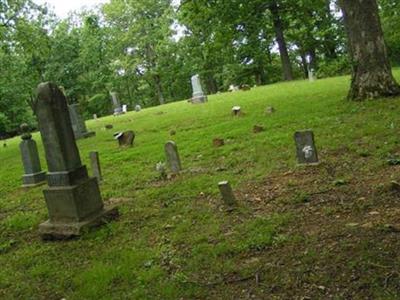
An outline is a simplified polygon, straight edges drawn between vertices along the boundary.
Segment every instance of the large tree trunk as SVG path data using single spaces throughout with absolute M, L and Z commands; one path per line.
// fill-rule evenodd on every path
M 338 0 L 343 11 L 346 30 L 348 35 L 349 47 L 353 69 L 351 87 L 349 94 L 349 99 L 354 100 L 361 100 L 382 97 L 387 97 L 400 94 L 400 88 L 393 77 L 382 30 L 378 10 L 378 6 L 376 0 Z
M 273 1 L 269 7 L 272 16 L 274 28 L 276 36 L 276 40 L 278 44 L 281 59 L 282 63 L 283 73 L 284 80 L 293 80 L 293 74 L 289 56 L 285 39 L 283 31 L 283 27 L 282 20 L 280 16 L 279 8 L 276 1 Z

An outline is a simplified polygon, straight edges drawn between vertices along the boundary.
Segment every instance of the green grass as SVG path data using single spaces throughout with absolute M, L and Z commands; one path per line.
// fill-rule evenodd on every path
M 394 99 L 353 103 L 345 100 L 349 84 L 348 76 L 312 82 L 300 81 L 255 88 L 250 91 L 210 96 L 207 105 L 191 105 L 184 101 L 144 110 L 139 113 L 132 112 L 120 117 L 110 117 L 86 122 L 89 130 L 96 131 L 97 137 L 78 141 L 82 160 L 88 165 L 89 151 L 99 151 L 104 180 L 101 185 L 103 199 L 119 198 L 121 215 L 120 219 L 85 235 L 79 239 L 66 242 L 42 242 L 37 233 L 37 226 L 46 219 L 47 212 L 42 192 L 43 187 L 27 190 L 20 187 L 23 170 L 18 148 L 19 138 L 8 140 L 6 148 L 0 148 L 0 298 L 9 299 L 220 299 L 246 297 L 238 294 L 246 287 L 236 288 L 242 279 L 264 268 L 266 284 L 277 285 L 292 281 L 302 269 L 296 266 L 280 275 L 268 273 L 269 254 L 289 246 L 313 242 L 287 229 L 299 219 L 292 210 L 257 211 L 244 195 L 248 184 L 263 184 L 263 180 L 271 175 L 297 171 L 293 135 L 296 130 L 310 129 L 314 131 L 321 159 L 329 163 L 336 160 L 340 152 L 340 160 L 351 165 L 335 172 L 334 178 L 324 183 L 332 188 L 345 189 L 354 178 L 351 163 L 355 157 L 368 160 L 367 164 L 358 164 L 357 170 L 366 176 L 386 166 L 389 158 L 399 157 L 400 99 Z M 165 160 L 163 147 L 167 140 L 174 140 L 178 146 L 184 171 L 180 176 L 169 181 L 161 181 L 155 167 L 158 162 Z M 219 197 L 217 183 L 222 180 L 229 180 L 238 194 L 239 208 L 232 212 L 226 212 Z M 289 196 L 276 204 L 296 207 L 309 205 L 313 197 L 308 191 L 296 190 L 296 184 L 288 182 Z M 129 149 L 119 149 L 112 133 L 124 130 L 134 130 L 136 134 L 135 146 Z M 312 265 L 315 260 L 330 259 L 328 253 L 311 250 L 303 255 L 292 248 L 291 252 L 300 255 L 299 264 Z M 399 294 L 384 294 L 379 279 L 371 279 L 369 295 L 384 299 L 393 299 Z M 233 105 L 241 105 L 244 116 L 235 118 L 230 114 Z M 45 170 L 45 160 L 39 134 L 35 132 L 34 137 L 38 143 L 42 164 Z M 294 283 L 288 287 L 283 297 L 299 296 Z M 217 148 L 212 147 L 212 140 L 217 137 L 225 139 L 225 146 Z M 261 284 L 251 292 L 260 295 L 270 290 Z M 252 133 L 253 125 L 263 125 L 267 130 L 257 134 Z M 328 277 L 309 277 L 310 282 L 322 281 L 329 286 Z M 325 208 L 324 213 L 333 218 L 337 211 L 332 208 Z M 273 106 L 277 111 L 270 115 L 264 114 L 266 106 Z M 105 124 L 114 124 L 114 130 L 104 130 Z M 176 130 L 176 136 L 170 137 L 169 130 Z M 353 263 L 372 259 L 368 256 Z M 365 211 L 365 204 L 360 204 L 360 211 Z M 396 70 L 395 75 L 400 79 L 400 71 Z M 333 184 L 341 180 L 347 184 Z

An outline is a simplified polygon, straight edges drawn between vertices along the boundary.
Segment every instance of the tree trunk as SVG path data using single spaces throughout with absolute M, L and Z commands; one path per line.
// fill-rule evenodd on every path
M 154 75 L 153 77 L 156 89 L 157 96 L 159 101 L 160 105 L 162 105 L 166 102 L 165 101 L 162 89 L 160 76 L 158 75 Z
M 308 64 L 305 53 L 303 51 L 300 56 L 301 58 L 303 71 L 304 73 L 304 78 L 308 79 Z
M 206 84 L 207 94 L 214 94 L 218 92 L 218 86 L 216 81 L 213 76 L 213 75 L 208 73 L 207 75 L 206 73 L 206 81 L 205 79 Z
M 349 48 L 352 64 L 352 77 L 351 88 L 349 94 L 349 99 L 354 100 L 360 100 L 393 96 L 400 94 L 400 88 L 393 77 L 382 30 L 378 10 L 378 6 L 376 0 L 338 0 L 343 11 L 345 26 L 348 36 Z
M 279 8 L 276 1 L 273 1 L 269 8 L 272 15 L 273 23 L 279 50 L 282 63 L 283 73 L 284 80 L 293 80 L 293 74 L 289 56 L 285 39 L 283 32 L 283 27 L 282 20 L 279 13 Z

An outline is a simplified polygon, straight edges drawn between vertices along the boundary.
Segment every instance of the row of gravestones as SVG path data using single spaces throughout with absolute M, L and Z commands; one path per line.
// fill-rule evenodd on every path
M 196 74 L 191 79 L 193 94 L 191 99 L 192 100 L 188 101 L 194 104 L 204 103 L 208 101 L 207 95 L 205 94 L 201 84 L 200 77 L 200 76 Z M 314 70 L 310 68 L 308 72 L 309 81 L 312 82 L 316 80 L 315 72 Z M 239 88 L 235 89 L 234 86 L 230 86 L 232 87 L 232 91 L 237 90 L 239 90 Z M 249 87 L 245 89 L 242 90 L 246 90 L 251 88 Z
M 65 96 L 57 86 L 51 83 L 42 83 L 37 90 L 37 98 L 34 106 L 45 152 L 48 169 L 47 174 L 41 170 L 36 144 L 33 140 L 26 125 L 22 126 L 23 133 L 20 147 L 23 159 L 25 174 L 23 178 L 25 185 L 38 184 L 46 178 L 48 185 L 43 191 L 48 211 L 49 220 L 39 225 L 39 231 L 43 238 L 58 239 L 79 236 L 85 228 L 94 226 L 118 216 L 118 210 L 115 206 L 106 207 L 100 195 L 99 184 L 101 177 L 100 165 L 97 153 L 91 153 L 91 157 L 94 173 L 97 178 L 89 178 L 86 167 L 82 164 L 71 121 L 71 117 Z M 317 163 L 318 159 L 312 132 L 298 132 L 295 137 L 297 146 L 297 151 L 300 163 Z M 181 169 L 181 164 L 176 143 L 168 142 L 165 147 L 168 162 L 172 171 L 178 173 Z M 219 186 L 224 200 L 228 205 L 234 203 L 234 196 L 228 182 L 221 182 Z
M 294 136 L 296 147 L 296 152 L 299 165 L 318 165 L 319 161 L 314 139 L 314 135 L 312 131 L 309 130 L 307 131 L 296 132 Z M 180 157 L 178 152 L 178 148 L 175 142 L 170 141 L 165 144 L 165 150 L 167 161 L 172 172 L 176 174 L 182 170 Z M 224 203 L 230 207 L 232 207 L 236 202 L 232 189 L 228 181 L 221 181 L 218 185 Z
M 114 112 L 114 116 L 115 116 L 127 113 L 128 112 L 128 108 L 127 105 L 121 105 L 120 100 L 119 102 L 118 96 L 116 92 L 111 92 L 110 94 L 112 102 Z M 142 108 L 141 107 L 138 103 L 137 105 L 135 105 L 134 109 L 136 112 L 140 112 Z M 97 115 L 93 115 L 94 119 L 97 119 Z

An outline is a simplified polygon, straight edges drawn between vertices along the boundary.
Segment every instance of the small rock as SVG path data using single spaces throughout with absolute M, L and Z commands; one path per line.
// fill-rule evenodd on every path
M 214 138 L 213 141 L 213 146 L 216 147 L 221 147 L 225 145 L 224 139 L 218 138 Z
M 265 113 L 268 114 L 272 114 L 276 111 L 274 107 L 270 106 L 266 108 Z
M 240 90 L 244 91 L 248 91 L 252 89 L 251 88 L 250 86 L 246 84 L 243 84 L 240 86 Z
M 349 223 L 345 225 L 348 227 L 355 227 L 359 226 L 359 223 Z
M 375 215 L 379 215 L 380 213 L 376 211 L 373 211 L 369 213 L 369 215 L 374 216 Z
M 337 179 L 339 180 L 336 180 L 332 183 L 336 186 L 342 186 L 347 184 L 347 183 L 346 181 L 342 179 Z
M 253 129 L 253 133 L 259 133 L 265 131 L 265 128 L 262 126 L 258 125 L 254 125 Z
M 227 168 L 225 167 L 217 167 L 216 170 L 218 172 L 222 172 L 227 171 Z
M 385 224 L 384 227 L 385 230 L 388 231 L 398 233 L 400 232 L 400 227 L 392 224 Z
M 395 191 L 400 191 L 400 185 L 399 183 L 395 181 L 391 181 L 390 186 L 390 190 Z

